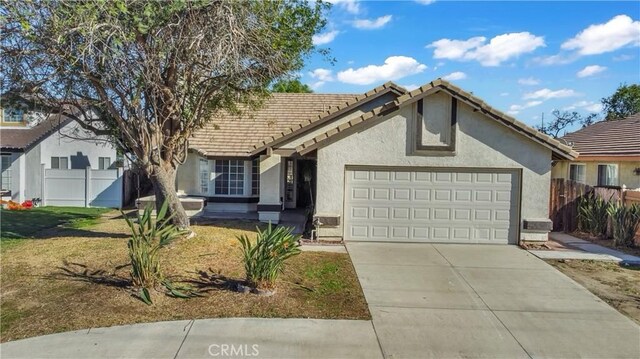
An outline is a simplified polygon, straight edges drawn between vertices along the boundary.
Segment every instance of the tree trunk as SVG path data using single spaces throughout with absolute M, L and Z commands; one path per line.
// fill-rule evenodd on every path
M 189 219 L 176 193 L 175 181 L 177 170 L 172 168 L 168 170 L 160 166 L 154 166 L 151 174 L 149 176 L 152 183 L 155 195 L 156 205 L 156 209 L 160 209 L 166 199 L 168 202 L 168 207 L 167 216 L 172 215 L 172 223 L 180 229 L 187 230 L 189 229 L 190 223 Z

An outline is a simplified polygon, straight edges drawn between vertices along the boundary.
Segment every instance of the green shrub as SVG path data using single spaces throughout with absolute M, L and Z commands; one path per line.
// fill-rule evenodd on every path
M 131 237 L 128 242 L 128 248 L 131 265 L 131 276 L 134 285 L 141 288 L 140 297 L 145 303 L 150 304 L 151 301 L 148 290 L 153 288 L 162 283 L 172 292 L 173 286 L 165 280 L 161 271 L 159 254 L 161 249 L 169 244 L 176 238 L 184 233 L 170 222 L 172 216 L 167 216 L 168 202 L 165 202 L 158 212 L 155 221 L 152 216 L 154 209 L 150 206 L 145 208 L 142 215 L 138 212 L 137 219 L 135 222 L 122 213 L 131 231 Z
M 634 204 L 630 206 L 625 206 L 619 203 L 612 203 L 608 209 L 609 214 L 612 220 L 613 236 L 614 245 L 619 246 L 630 247 L 634 246 L 634 238 L 640 224 L 640 205 Z
M 283 272 L 285 260 L 300 253 L 297 242 L 300 236 L 292 234 L 293 228 L 289 227 L 278 226 L 274 227 L 270 224 L 263 232 L 258 228 L 257 238 L 254 245 L 245 234 L 237 237 L 242 246 L 243 258 L 247 281 L 250 286 L 261 289 L 273 289 L 278 275 Z
M 606 201 L 592 192 L 579 198 L 578 207 L 578 228 L 595 236 L 606 237 L 609 216 L 608 211 L 610 201 Z

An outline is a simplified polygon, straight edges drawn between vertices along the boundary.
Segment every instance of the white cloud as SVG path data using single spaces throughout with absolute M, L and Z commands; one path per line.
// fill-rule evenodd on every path
M 503 92 L 499 94 L 500 96 L 504 97 L 509 96 L 509 93 L 507 92 Z
M 319 45 L 323 45 L 332 42 L 339 33 L 340 32 L 336 30 L 332 30 L 324 33 L 313 35 L 312 40 L 314 45 L 318 46 Z
M 614 55 L 613 60 L 618 62 L 623 61 L 627 61 L 635 58 L 635 56 L 634 55 L 622 54 L 623 55 L 615 56 Z
M 581 55 L 591 55 L 600 54 L 617 50 L 626 46 L 640 46 L 640 21 L 635 21 L 630 17 L 626 15 L 619 15 L 614 17 L 605 23 L 591 25 L 579 33 L 574 37 L 564 42 L 560 47 L 565 50 L 575 50 Z
M 534 101 L 529 101 L 522 105 L 519 105 L 515 104 L 510 106 L 508 113 L 513 115 L 517 114 L 522 110 L 533 107 L 537 106 L 543 103 L 543 101 L 536 100 Z
M 584 100 L 575 103 L 569 106 L 563 108 L 564 111 L 572 111 L 578 109 L 583 109 L 589 112 L 593 112 L 597 113 L 602 111 L 603 107 L 602 103 L 598 103 L 591 101 L 584 101 Z
M 355 28 L 367 30 L 378 29 L 383 27 L 392 20 L 392 15 L 387 15 L 372 19 L 357 19 L 352 22 L 352 24 Z
M 451 73 L 442 77 L 442 79 L 449 81 L 453 81 L 465 79 L 467 78 L 467 75 L 463 72 L 458 71 Z
M 409 84 L 405 85 L 400 85 L 409 91 L 412 91 L 418 88 L 419 86 L 415 84 Z
M 518 33 L 509 33 L 496 36 L 487 42 L 486 37 L 474 37 L 467 40 L 458 40 L 442 39 L 434 42 L 427 46 L 434 48 L 434 58 L 442 58 L 465 61 L 466 60 L 475 60 L 484 66 L 497 66 L 506 61 L 534 51 L 538 48 L 545 46 L 544 37 L 536 36 L 528 32 L 522 32 Z
M 352 14 L 359 14 L 361 10 L 360 5 L 358 0 L 327 0 L 328 2 L 333 4 L 345 11 Z
M 334 81 L 333 75 L 331 70 L 322 68 L 318 68 L 310 72 L 307 74 L 317 82 L 312 83 L 311 86 L 313 89 L 317 89 L 324 85 L 327 81 L 328 82 Z
M 462 59 L 468 51 L 478 47 L 486 41 L 486 37 L 474 37 L 467 40 L 459 40 L 441 39 L 434 42 L 427 46 L 427 48 L 434 48 L 434 58 L 441 59 Z
M 553 91 L 547 88 L 544 88 L 524 95 L 522 99 L 539 99 L 546 100 L 556 98 L 574 97 L 580 95 L 572 89 L 562 89 Z
M 386 59 L 383 65 L 370 65 L 356 69 L 350 68 L 340 72 L 337 75 L 338 80 L 345 83 L 361 85 L 366 85 L 385 80 L 396 80 L 411 75 L 417 74 L 422 72 L 428 67 L 420 63 L 413 58 L 404 56 L 391 56 Z
M 587 111 L 592 112 L 601 112 L 603 109 L 603 105 L 600 103 L 594 103 L 594 104 L 587 106 L 584 107 Z
M 533 77 L 530 77 L 526 78 L 522 78 L 518 79 L 518 84 L 529 86 L 531 86 L 538 85 L 540 82 L 540 80 Z
M 597 65 L 590 65 L 577 72 L 577 77 L 582 78 L 592 76 L 596 74 L 600 73 L 606 70 L 608 68 L 603 66 Z
M 415 2 L 423 5 L 428 5 L 432 4 L 437 1 L 435 0 L 415 0 Z
M 542 65 L 548 66 L 552 65 L 556 65 L 567 64 L 573 62 L 579 57 L 575 55 L 563 54 L 557 54 L 553 55 L 538 57 L 534 58 L 534 61 Z

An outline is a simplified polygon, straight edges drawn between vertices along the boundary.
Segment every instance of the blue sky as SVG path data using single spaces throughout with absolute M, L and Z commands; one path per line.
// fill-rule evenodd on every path
M 331 0 L 334 4 L 328 15 L 329 25 L 313 39 L 318 47 L 329 48 L 336 61 L 333 65 L 320 55 L 311 56 L 301 74 L 302 81 L 312 86 L 316 92 L 361 93 L 389 80 L 410 88 L 421 85 L 439 77 L 445 78 L 480 97 L 492 105 L 531 125 L 540 124 L 542 112 L 548 120 L 554 109 L 577 111 L 584 114 L 600 111 L 600 99 L 613 93 L 620 83 L 640 83 L 640 2 L 515 2 L 388 1 Z

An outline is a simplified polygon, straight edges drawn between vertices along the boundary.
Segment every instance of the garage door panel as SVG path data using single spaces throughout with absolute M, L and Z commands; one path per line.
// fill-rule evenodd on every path
M 439 242 L 473 243 L 477 242 L 500 243 L 515 242 L 517 234 L 518 177 L 516 173 L 460 171 L 445 172 L 441 171 L 408 170 L 393 171 L 376 169 L 370 170 L 347 171 L 346 193 L 351 194 L 345 198 L 345 239 L 352 240 Z

